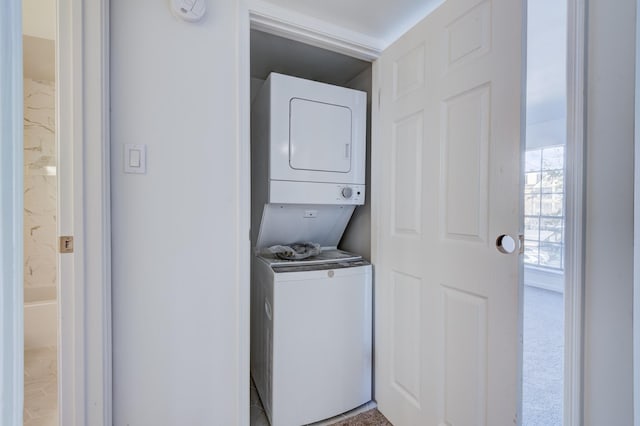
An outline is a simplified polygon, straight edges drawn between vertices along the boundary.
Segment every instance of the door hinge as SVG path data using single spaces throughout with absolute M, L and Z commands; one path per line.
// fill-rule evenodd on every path
M 523 234 L 519 234 L 518 236 L 519 242 L 519 254 L 522 255 L 524 254 L 525 250 L 525 237 Z
M 59 239 L 59 253 L 73 253 L 74 251 L 74 237 L 72 236 L 60 236 Z

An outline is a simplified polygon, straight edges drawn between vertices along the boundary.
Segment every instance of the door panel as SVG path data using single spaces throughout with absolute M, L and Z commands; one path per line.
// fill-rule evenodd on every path
M 487 397 L 486 391 L 487 373 L 486 363 L 487 359 L 487 298 L 446 287 L 443 289 L 444 317 L 444 357 L 445 409 L 444 418 L 452 425 L 484 425 Z
M 393 203 L 394 207 L 393 214 L 394 234 L 400 234 L 418 236 L 421 232 L 421 151 L 423 131 L 423 114 L 415 114 L 399 122 L 394 123 L 394 132 L 392 142 L 392 155 L 394 190 L 393 194 L 395 198 Z
M 393 338 L 393 364 L 392 381 L 397 391 L 416 406 L 420 406 L 420 378 L 418 374 L 421 370 L 421 363 L 419 342 L 421 333 L 420 310 L 420 296 L 421 282 L 420 278 L 394 271 L 393 276 Z
M 515 236 L 520 231 L 520 150 L 521 36 L 522 4 L 512 0 L 471 1 L 449 0 L 387 49 L 376 64 L 380 92 L 378 136 L 373 146 L 377 224 L 374 234 L 376 274 L 376 397 L 379 407 L 394 425 L 504 425 L 517 423 L 518 373 L 518 297 L 520 260 L 517 254 L 507 255 L 496 250 L 496 236 L 505 233 Z
M 442 144 L 441 179 L 444 184 L 440 194 L 444 199 L 440 201 L 444 209 L 441 216 L 444 238 L 458 238 L 481 242 L 487 240 L 488 190 L 487 182 L 488 170 L 488 155 L 490 104 L 490 85 L 483 85 L 452 97 L 442 102 Z

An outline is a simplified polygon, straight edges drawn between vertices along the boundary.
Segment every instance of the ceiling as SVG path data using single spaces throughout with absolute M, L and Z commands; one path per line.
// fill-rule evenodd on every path
M 386 47 L 421 20 L 445 0 L 306 0 L 267 0 L 265 2 L 305 15 L 320 19 L 379 40 L 382 48 Z
M 251 30 L 251 77 L 265 80 L 271 71 L 336 85 L 343 85 L 352 79 L 370 66 L 369 62 L 354 58 L 299 42 L 255 30 Z

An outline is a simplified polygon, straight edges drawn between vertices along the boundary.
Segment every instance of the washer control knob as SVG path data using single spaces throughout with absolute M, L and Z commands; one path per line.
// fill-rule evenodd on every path
M 353 192 L 352 188 L 348 187 L 344 187 L 342 190 L 342 196 L 346 199 L 352 198 Z

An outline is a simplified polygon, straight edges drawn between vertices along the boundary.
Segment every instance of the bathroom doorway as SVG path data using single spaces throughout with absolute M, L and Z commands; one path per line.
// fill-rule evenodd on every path
M 39 2 L 9 0 L 0 13 L 0 39 L 6 51 L 1 60 L 0 84 L 3 93 L 0 159 L 3 184 L 0 193 L 3 201 L 2 228 L 2 261 L 0 265 L 4 284 L 1 296 L 3 329 L 2 339 L 3 361 L 0 371 L 3 393 L 2 424 L 22 424 L 24 415 L 24 209 L 24 158 L 23 27 L 22 10 L 32 6 L 40 18 L 45 7 L 55 9 L 55 76 L 57 97 L 55 105 L 57 150 L 56 169 L 57 192 L 56 225 L 58 234 L 70 236 L 76 243 L 71 253 L 58 256 L 57 271 L 57 348 L 58 414 L 60 424 L 75 424 L 79 418 L 92 424 L 111 424 L 111 362 L 110 221 L 108 157 L 105 153 L 109 143 L 108 84 L 108 9 L 103 1 L 81 4 L 71 0 L 50 0 Z M 85 37 L 73 37 L 81 32 Z
M 58 425 L 58 296 L 59 276 L 57 243 L 58 191 L 57 169 L 58 163 L 56 105 L 56 1 L 37 2 L 30 0 L 23 0 L 24 144 L 24 216 L 24 374 L 24 425 Z

